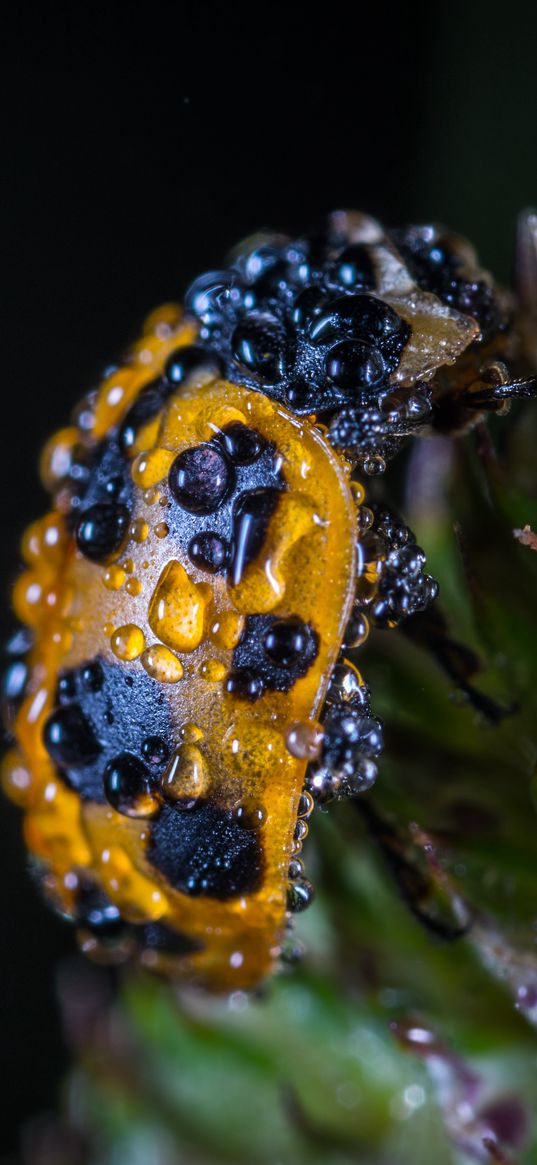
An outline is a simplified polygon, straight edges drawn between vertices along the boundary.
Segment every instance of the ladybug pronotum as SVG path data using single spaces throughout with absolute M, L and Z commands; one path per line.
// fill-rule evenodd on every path
M 428 607 L 438 592 L 411 532 L 394 514 L 368 503 L 363 482 L 383 469 L 407 438 L 434 431 L 464 432 L 488 411 L 502 411 L 512 396 L 533 396 L 534 329 L 537 277 L 536 216 L 521 218 L 518 298 L 497 289 L 466 241 L 432 226 L 386 231 L 362 214 L 332 214 L 323 233 L 293 241 L 283 236 L 257 236 L 237 251 L 229 268 L 199 277 L 187 292 L 183 308 L 168 304 L 149 316 L 139 342 L 82 403 L 72 424 L 55 435 L 44 450 L 40 472 L 53 501 L 51 511 L 27 530 L 21 547 L 26 566 L 15 584 L 13 606 L 23 626 L 10 640 L 3 698 L 11 744 L 2 769 L 4 789 L 25 811 L 25 837 L 40 881 L 53 905 L 76 924 L 83 949 L 96 958 L 119 961 L 131 957 L 166 974 L 196 979 L 215 990 L 253 987 L 275 966 L 290 914 L 306 907 L 313 894 L 299 857 L 313 803 L 366 792 L 375 779 L 383 734 L 363 678 L 348 656 L 365 641 L 370 626 L 391 628 Z

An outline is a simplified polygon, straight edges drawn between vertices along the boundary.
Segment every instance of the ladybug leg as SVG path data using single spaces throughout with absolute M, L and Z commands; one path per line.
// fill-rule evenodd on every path
M 494 361 L 482 369 L 480 375 L 460 391 L 447 393 L 435 400 L 432 419 L 433 427 L 441 432 L 453 435 L 461 434 L 473 427 L 486 413 L 495 413 L 499 415 L 508 411 L 512 400 L 519 399 L 530 399 L 537 396 L 537 376 L 516 378 L 511 375 L 506 365 L 500 361 Z
M 424 569 L 426 559 L 412 532 L 396 515 L 384 508 L 373 506 L 366 510 L 362 507 L 361 519 L 369 523 L 368 531 L 358 545 L 360 573 L 357 586 L 357 607 L 369 624 L 380 629 L 400 627 L 408 638 L 431 653 L 444 672 L 477 710 L 491 722 L 496 723 L 515 710 L 512 706 L 504 708 L 474 686 L 470 680 L 480 671 L 480 662 L 474 651 L 450 637 L 446 619 L 435 600 L 438 593 L 438 584 Z
M 508 378 L 503 380 L 502 373 L 503 366 L 495 364 L 485 371 L 480 379 L 470 385 L 458 399 L 463 406 L 480 411 L 491 411 L 500 412 L 504 409 L 506 402 L 516 399 L 530 399 L 537 396 L 537 376 L 514 379 Z

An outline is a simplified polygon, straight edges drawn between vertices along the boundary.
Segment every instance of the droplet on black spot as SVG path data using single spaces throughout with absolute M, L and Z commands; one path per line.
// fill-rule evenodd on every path
M 261 550 L 266 536 L 269 521 L 274 512 L 281 492 L 272 486 L 248 491 L 240 496 L 234 508 L 231 573 L 231 581 L 234 586 L 239 585 L 245 569 L 257 556 Z
M 83 667 L 81 674 L 81 679 L 83 687 L 87 691 L 95 693 L 102 689 L 104 681 L 104 675 L 102 667 L 99 662 L 96 661 Z
M 88 509 L 79 519 L 76 531 L 76 540 L 78 548 L 85 557 L 91 561 L 98 562 L 104 562 L 121 547 L 127 532 L 129 520 L 129 513 L 126 507 L 118 503 L 97 503 Z
M 269 383 L 278 379 L 284 372 L 286 361 L 286 343 L 285 336 L 277 320 L 268 315 L 253 314 L 245 318 L 235 329 L 232 340 L 233 353 L 238 362 Z
M 93 763 L 100 751 L 100 745 L 89 722 L 77 704 L 72 704 L 58 709 L 49 716 L 44 727 L 43 736 L 45 747 L 52 758 L 59 766 L 82 766 Z
M 225 427 L 221 435 L 221 440 L 226 453 L 236 464 L 243 465 L 251 464 L 258 459 L 266 446 L 266 442 L 256 430 L 247 425 L 240 422 L 235 422 Z
M 107 798 L 112 807 L 125 816 L 136 818 L 153 816 L 160 806 L 159 798 L 153 788 L 147 768 L 137 757 L 128 753 L 122 753 L 107 765 L 104 776 L 104 790 Z
M 198 940 L 163 923 L 153 922 L 139 928 L 139 940 L 145 949 L 171 956 L 182 957 L 198 952 L 203 949 L 203 944 Z
M 58 703 L 63 704 L 73 699 L 76 694 L 76 685 L 74 672 L 70 671 L 60 675 L 57 687 L 57 699 Z
M 316 403 L 316 392 L 315 387 L 307 382 L 298 379 L 289 386 L 286 396 L 286 401 L 292 409 L 303 411 L 309 408 L 312 413 L 319 407 Z
M 331 381 L 344 390 L 349 390 L 372 387 L 381 383 L 385 375 L 386 367 L 382 355 L 378 349 L 359 341 L 343 341 L 332 348 L 328 353 L 325 363 L 326 372 Z
M 162 737 L 156 736 L 152 736 L 145 739 L 142 744 L 142 754 L 147 763 L 152 767 L 158 766 L 166 762 L 169 756 L 170 750 L 166 742 Z
M 232 667 L 228 681 L 228 691 L 234 690 L 245 698 L 256 699 L 265 690 L 287 692 L 292 688 L 296 681 L 305 675 L 318 654 L 319 638 L 312 625 L 293 615 L 285 619 L 278 619 L 272 614 L 247 615 L 241 637 L 233 652 Z M 246 685 L 249 677 L 255 678 L 256 686 L 251 695 Z M 229 685 L 236 684 L 236 689 Z
M 216 573 L 226 567 L 229 554 L 229 543 L 213 531 L 205 531 L 194 537 L 191 541 L 188 548 L 188 554 L 191 562 L 200 569 L 210 573 Z
M 326 293 L 319 288 L 314 286 L 307 286 L 296 296 L 292 312 L 292 318 L 293 322 L 297 327 L 302 328 L 318 316 L 322 307 L 326 301 Z
M 188 289 L 185 296 L 185 312 L 194 314 L 205 324 L 210 324 L 222 309 L 222 305 L 229 295 L 230 289 L 234 282 L 235 276 L 231 271 L 212 271 L 202 275 L 193 282 Z
M 108 899 L 102 890 L 96 886 L 82 883 L 77 899 L 76 914 L 76 922 L 96 935 L 112 938 L 122 933 L 126 926 L 118 907 Z
M 375 282 L 373 266 L 367 246 L 360 244 L 351 244 L 342 251 L 335 264 L 335 273 L 337 281 L 344 286 L 350 288 L 360 287 L 365 290 L 373 290 Z
M 223 363 L 216 354 L 205 349 L 200 346 L 191 345 L 177 348 L 168 359 L 165 366 L 165 377 L 167 381 L 175 386 L 182 384 L 190 374 L 205 369 L 216 377 L 221 376 L 223 371 Z
M 264 691 L 264 685 L 262 677 L 249 669 L 245 668 L 235 670 L 228 678 L 225 686 L 228 693 L 233 695 L 238 698 L 254 702 L 262 696 Z
M 120 430 L 119 441 L 120 448 L 124 451 L 131 449 L 141 428 L 159 414 L 166 396 L 166 386 L 160 377 L 143 388 L 127 413 Z
M 277 620 L 270 626 L 264 637 L 263 643 L 265 651 L 270 660 L 279 666 L 287 668 L 295 666 L 305 651 L 309 641 L 308 629 L 300 618 Z
M 334 338 L 343 339 L 344 337 L 355 338 L 371 344 L 387 340 L 398 333 L 403 326 L 403 321 L 388 304 L 369 295 L 343 295 L 330 303 L 322 314 L 313 323 L 310 329 L 310 338 L 316 343 L 324 343 Z
M 233 485 L 233 472 L 226 457 L 214 445 L 207 443 L 183 451 L 174 461 L 169 472 L 169 483 L 171 492 L 176 501 L 187 511 L 198 514 L 206 514 L 214 512 L 219 507 Z

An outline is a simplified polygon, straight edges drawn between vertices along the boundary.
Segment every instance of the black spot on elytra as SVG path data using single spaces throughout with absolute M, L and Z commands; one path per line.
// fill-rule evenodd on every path
M 156 418 L 168 400 L 187 379 L 190 375 L 203 368 L 216 377 L 221 374 L 222 366 L 217 356 L 200 347 L 188 345 L 179 348 L 168 358 L 163 375 L 143 388 L 124 418 L 119 434 L 119 446 L 125 453 L 131 450 L 141 429 L 148 423 Z
M 169 479 L 171 498 L 166 510 L 166 519 L 170 532 L 170 540 L 188 548 L 191 561 L 200 569 L 213 573 L 227 569 L 231 580 L 239 582 L 245 567 L 261 552 L 269 520 L 285 487 L 280 459 L 274 445 L 268 442 L 253 429 L 247 442 L 244 433 L 236 431 L 247 427 L 238 425 L 230 436 L 227 429 L 209 442 L 185 451 L 172 467 Z M 186 473 L 179 479 L 179 470 L 196 467 L 196 457 L 201 462 L 200 497 L 185 495 Z M 226 433 L 238 456 L 236 460 L 225 449 Z M 216 484 L 212 472 L 216 466 L 221 476 Z M 209 456 L 204 470 L 205 450 Z M 210 503 L 214 508 L 206 511 Z M 193 477 L 189 486 L 195 484 Z
M 226 685 L 228 691 L 240 697 L 254 701 L 266 690 L 287 692 L 306 673 L 318 654 L 319 638 L 313 627 L 296 616 L 283 618 L 270 614 L 247 616 L 243 633 L 233 652 L 231 672 Z
M 99 937 L 106 938 L 117 938 L 128 928 L 121 915 L 119 908 L 111 902 L 104 892 L 96 883 L 82 879 L 77 895 L 75 922 Z
M 69 477 L 64 484 L 69 486 L 71 497 L 71 509 L 67 519 L 69 529 L 76 534 L 79 547 L 86 556 L 96 561 L 103 560 L 119 548 L 127 530 L 128 520 L 133 508 L 134 487 L 127 460 L 115 434 L 107 436 L 93 451 L 82 451 L 71 469 Z M 93 536 L 89 526 L 92 514 L 95 522 Z M 88 524 L 84 530 L 84 519 Z
M 165 804 L 159 816 L 151 826 L 148 858 L 152 865 L 162 873 L 173 887 L 190 896 L 205 896 L 224 900 L 255 892 L 260 886 L 263 862 L 260 840 L 256 832 L 245 830 L 237 820 L 231 810 L 221 809 L 211 801 L 198 802 L 195 809 L 187 810 Z
M 146 949 L 167 955 L 180 957 L 196 953 L 203 949 L 203 943 L 181 931 L 159 922 L 154 922 L 137 928 L 141 945 Z
M 161 686 L 142 669 L 126 674 L 121 665 L 109 663 L 103 659 L 94 659 L 79 667 L 65 672 L 58 678 L 57 707 L 46 723 L 44 733 L 45 743 L 56 764 L 61 778 L 85 799 L 105 804 L 104 780 L 106 768 L 120 755 L 128 753 L 147 762 L 143 744 L 150 738 L 158 738 L 161 760 L 156 757 L 151 769 L 151 780 L 157 782 L 173 743 L 173 727 L 170 711 Z

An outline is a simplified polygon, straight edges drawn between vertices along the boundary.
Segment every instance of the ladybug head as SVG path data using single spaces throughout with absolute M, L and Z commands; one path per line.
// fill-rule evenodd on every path
M 200 344 L 218 358 L 227 380 L 264 393 L 297 415 L 315 417 L 327 426 L 332 444 L 369 472 L 379 472 L 404 439 L 430 417 L 437 369 L 455 362 L 464 350 L 498 326 L 495 301 L 488 285 L 467 272 L 468 255 L 453 255 L 448 247 L 438 247 L 435 227 L 428 251 L 418 227 L 387 233 L 374 221 L 356 213 L 338 212 L 329 217 L 324 231 L 294 240 L 282 235 L 256 235 L 238 248 L 228 269 L 203 274 L 188 288 L 185 309 L 198 323 Z
M 199 321 L 201 342 L 222 357 L 227 379 L 256 389 L 279 401 L 297 415 L 327 415 L 346 405 L 368 407 L 390 393 L 389 378 L 397 368 L 411 329 L 391 306 L 375 294 L 376 276 L 371 250 L 364 242 L 353 242 L 335 215 L 324 234 L 304 237 L 294 241 L 281 236 L 257 236 L 243 247 L 227 270 L 210 272 L 195 280 L 187 293 L 185 307 Z

